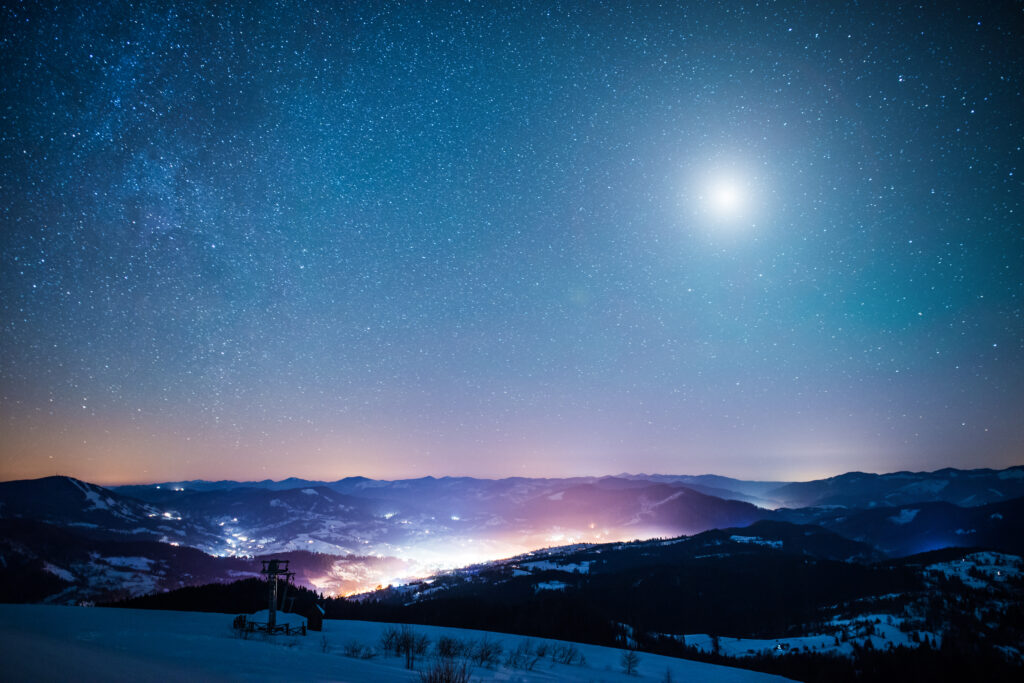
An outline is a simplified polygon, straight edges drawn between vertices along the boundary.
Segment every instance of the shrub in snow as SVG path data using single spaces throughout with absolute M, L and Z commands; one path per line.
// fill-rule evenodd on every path
M 567 644 L 554 645 L 551 649 L 551 658 L 553 662 L 568 665 L 583 663 L 583 657 L 575 646 Z
M 355 640 L 351 640 L 346 643 L 343 648 L 343 654 L 349 657 L 361 659 L 371 659 L 376 657 L 377 653 L 373 648 Z
M 515 650 L 509 650 L 506 659 L 505 666 L 509 668 L 532 671 L 542 656 L 538 653 L 540 646 L 538 646 L 538 650 L 534 650 L 530 640 L 521 641 Z
M 449 658 L 438 658 L 430 668 L 425 671 L 420 672 L 420 679 L 421 683 L 469 683 L 471 670 L 465 661 L 456 662 Z
M 458 639 L 447 636 L 441 636 L 438 640 L 435 647 L 438 656 L 442 658 L 451 659 L 463 656 L 469 653 L 472 648 L 466 643 Z
M 472 656 L 472 660 L 475 664 L 489 668 L 493 668 L 497 665 L 503 651 L 503 647 L 499 642 L 490 640 L 486 635 L 484 638 L 476 643 L 473 649 Z

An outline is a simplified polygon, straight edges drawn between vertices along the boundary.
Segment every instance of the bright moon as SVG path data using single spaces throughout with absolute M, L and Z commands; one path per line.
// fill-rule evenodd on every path
M 744 191 L 732 180 L 720 180 L 711 185 L 710 192 L 710 210 L 716 215 L 723 218 L 735 217 L 741 214 L 745 201 Z
M 737 162 L 708 160 L 703 166 L 694 165 L 685 179 L 685 190 L 679 194 L 680 207 L 688 216 L 694 226 L 699 227 L 704 234 L 712 239 L 731 238 L 741 239 L 750 234 L 751 229 L 758 228 L 766 219 L 765 187 L 755 167 Z

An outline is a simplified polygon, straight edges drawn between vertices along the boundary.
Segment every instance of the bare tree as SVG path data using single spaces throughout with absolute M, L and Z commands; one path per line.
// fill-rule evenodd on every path
M 639 662 L 639 657 L 635 651 L 631 650 L 628 650 L 623 652 L 621 660 L 621 664 L 624 672 L 628 675 L 636 675 Z
M 398 645 L 399 637 L 399 631 L 394 627 L 388 627 L 381 633 L 380 640 L 380 645 L 385 654 L 392 652 L 397 656 L 401 653 Z
M 417 656 L 422 656 L 427 653 L 430 642 L 427 636 L 417 634 L 405 624 L 399 630 L 392 633 L 393 629 L 384 632 L 381 642 L 384 647 L 390 646 L 399 656 L 404 655 L 406 669 L 414 669 Z

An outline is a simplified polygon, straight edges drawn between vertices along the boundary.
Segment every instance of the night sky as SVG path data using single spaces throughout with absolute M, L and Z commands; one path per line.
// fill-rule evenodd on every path
M 0 17 L 0 305 L 0 479 L 66 474 L 102 483 L 201 478 L 593 475 L 623 472 L 718 473 L 747 478 L 806 479 L 843 472 L 1005 466 L 1024 462 L 1024 5 L 1011 1 L 899 9 L 890 2 L 616 3 L 356 3 L 330 10 L 311 3 L 5 2 Z

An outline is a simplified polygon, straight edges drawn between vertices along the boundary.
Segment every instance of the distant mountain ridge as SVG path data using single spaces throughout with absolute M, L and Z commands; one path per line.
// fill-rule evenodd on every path
M 852 472 L 821 480 L 789 483 L 767 492 L 766 496 L 781 503 L 786 507 L 804 507 L 830 505 L 854 507 L 894 506 L 926 502 L 948 502 L 962 507 L 977 506 L 1004 501 L 1024 496 L 1024 466 L 1015 466 L 1002 470 L 982 469 L 964 470 L 946 468 L 931 472 L 898 472 L 883 474 Z
M 292 478 L 281 482 L 191 482 L 107 488 L 62 476 L 0 483 L 0 522 L 7 525 L 9 536 L 0 547 L 0 560 L 15 558 L 20 571 L 49 574 L 37 584 L 72 594 L 93 596 L 115 585 L 103 575 L 119 577 L 138 590 L 168 586 L 169 576 L 184 572 L 193 580 L 231 578 L 230 563 L 197 571 L 196 561 L 167 560 L 166 547 L 201 550 L 210 560 L 304 553 L 328 559 L 304 562 L 299 579 L 305 586 L 330 593 L 345 593 L 457 566 L 514 555 L 536 548 L 683 536 L 753 525 L 786 522 L 833 534 L 864 547 L 839 560 L 893 557 L 948 547 L 980 547 L 1006 552 L 1024 552 L 1024 496 L 1006 498 L 1024 488 L 1024 466 L 1001 470 L 942 470 L 933 473 L 849 474 L 811 483 L 747 482 L 714 476 L 629 475 L 559 479 L 445 477 L 382 481 L 353 477 L 327 483 Z M 737 498 L 781 501 L 810 500 L 813 506 L 766 509 Z M 99 557 L 132 557 L 129 567 L 89 559 L 89 545 L 103 549 Z M 60 531 L 77 554 L 64 557 L 56 544 L 43 541 Z M 37 524 L 39 539 L 26 530 Z
M 750 481 L 715 475 L 620 474 L 613 476 L 591 476 L 564 478 L 524 478 L 483 479 L 468 477 L 427 477 L 399 480 L 376 480 L 363 477 L 348 477 L 333 482 L 292 478 L 279 481 L 265 480 L 252 482 L 191 480 L 144 485 L 115 486 L 110 489 L 144 500 L 163 501 L 171 497 L 175 489 L 202 491 L 238 488 L 257 488 L 273 490 L 322 486 L 343 493 L 393 499 L 397 491 L 439 492 L 460 487 L 487 495 L 499 495 L 513 488 L 534 489 L 595 483 L 612 480 L 684 485 L 693 490 L 719 498 L 744 501 L 763 507 L 808 507 L 826 505 L 857 507 L 893 506 L 923 502 L 947 502 L 962 506 L 978 506 L 1024 496 L 1024 464 L 1000 470 L 982 468 L 969 470 L 946 468 L 930 472 L 901 471 L 882 474 L 851 472 L 823 479 L 802 482 Z
M 17 526 L 0 550 L 12 553 L 22 570 L 49 573 L 65 582 L 66 595 L 88 600 L 115 586 L 106 576 L 118 576 L 139 591 L 167 587 L 170 576 L 184 572 L 197 581 L 231 577 L 228 569 L 181 569 L 196 562 L 169 562 L 161 548 L 197 549 L 208 556 L 228 559 L 310 552 L 334 559 L 296 577 L 304 586 L 339 594 L 484 559 L 507 556 L 538 547 L 585 540 L 611 540 L 696 533 L 711 528 L 750 524 L 770 513 L 748 503 L 711 497 L 678 484 L 606 478 L 593 480 L 515 480 L 429 479 L 392 483 L 349 479 L 333 487 L 299 480 L 290 481 L 288 487 L 198 486 L 198 490 L 162 485 L 139 489 L 127 486 L 114 491 L 64 476 L 0 483 L 0 522 L 38 524 L 38 539 Z M 126 573 L 120 565 L 89 559 L 89 545 L 101 548 L 100 556 L 131 557 L 134 569 Z M 66 536 L 65 545 L 79 551 L 65 558 L 57 544 L 44 542 L 58 530 Z M 126 546 L 120 553 L 109 546 L 118 541 Z
M 349 479 L 327 484 L 292 479 L 287 486 L 244 486 L 227 483 L 190 489 L 174 484 L 108 489 L 65 477 L 0 483 L 0 517 L 24 518 L 90 530 L 96 535 L 128 534 L 196 547 L 214 555 L 235 555 L 303 549 L 334 554 L 396 554 L 409 545 L 446 538 L 456 542 L 472 539 L 504 545 L 509 551 L 555 542 L 593 541 L 695 533 L 711 528 L 748 524 L 770 513 L 749 503 L 706 495 L 680 484 L 609 478 L 480 480 L 468 478 L 423 479 L 388 482 Z

